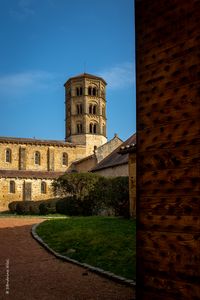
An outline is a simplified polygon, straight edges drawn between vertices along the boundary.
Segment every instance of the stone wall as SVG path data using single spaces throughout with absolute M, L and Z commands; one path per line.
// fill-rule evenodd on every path
M 121 165 L 110 167 L 103 169 L 99 170 L 95 170 L 94 173 L 97 174 L 108 177 L 126 176 L 129 176 L 129 169 L 128 164 L 124 164 L 122 165 Z
M 75 147 L 41 145 L 17 143 L 9 143 L 0 142 L 0 169 L 4 169 L 17 170 L 22 169 L 40 171 L 66 171 L 70 166 L 73 161 L 80 159 L 86 156 L 86 150 L 85 146 L 73 146 Z M 5 153 L 8 148 L 11 150 L 11 162 L 6 162 Z M 63 166 L 62 161 L 62 157 L 63 153 L 67 153 L 68 157 L 68 164 Z M 37 150 L 40 154 L 40 164 L 35 164 L 35 153 Z M 25 150 L 24 151 L 24 158 L 25 162 L 23 162 L 23 167 L 20 158 L 21 149 Z
M 94 150 L 94 146 L 99 147 L 107 142 L 107 140 L 104 136 L 96 134 L 97 135 L 89 134 L 80 134 L 78 135 L 72 135 L 70 139 L 72 143 L 83 144 L 81 145 L 86 145 L 86 155 L 90 155 L 92 154 Z
M 101 161 L 111 153 L 123 143 L 123 141 L 115 134 L 114 138 L 109 141 L 96 149 L 95 153 L 97 160 L 98 164 Z
M 19 178 L 0 178 L 0 211 L 4 211 L 8 209 L 8 204 L 13 201 L 22 201 L 24 198 L 24 189 L 25 183 L 31 183 L 31 193 L 32 195 L 31 200 L 35 200 L 34 201 L 53 198 L 53 194 L 52 185 L 53 180 L 47 179 L 31 179 L 25 178 L 27 179 Z M 14 181 L 15 183 L 15 192 L 13 193 L 10 192 L 10 181 Z M 41 182 L 45 182 L 46 184 L 46 193 L 41 193 Z
M 85 158 L 80 160 L 81 161 L 76 162 L 72 165 L 72 169 L 76 170 L 78 172 L 87 172 L 91 170 L 93 168 L 101 161 L 111 153 L 122 144 L 122 140 L 117 137 L 119 136 L 115 135 L 114 138 L 109 141 L 101 146 L 95 149 L 96 150 L 93 149 L 94 154 L 89 156 Z

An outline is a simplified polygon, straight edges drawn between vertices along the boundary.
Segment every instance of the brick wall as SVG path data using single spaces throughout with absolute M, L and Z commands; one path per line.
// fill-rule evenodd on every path
M 137 184 L 138 199 L 137 203 L 138 221 L 138 240 L 137 244 L 138 262 L 138 272 L 137 276 L 138 288 L 137 299 L 164 299 L 168 300 L 179 299 L 200 299 L 200 210 L 199 187 L 199 145 L 200 73 L 200 1 L 196 0 L 165 0 L 161 1 L 153 0 L 136 1 L 136 18 L 137 102 L 137 151 L 138 159 Z

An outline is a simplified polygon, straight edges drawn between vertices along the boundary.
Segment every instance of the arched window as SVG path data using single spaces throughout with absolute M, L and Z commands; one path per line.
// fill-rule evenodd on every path
M 89 114 L 93 114 L 96 115 L 97 111 L 97 106 L 94 104 L 90 104 L 89 107 Z
M 77 114 L 82 114 L 82 110 L 83 112 L 82 108 L 82 104 L 77 104 L 76 108 L 77 106 Z
M 62 165 L 63 165 L 67 166 L 68 164 L 68 154 L 67 153 L 63 153 L 62 158 Z
M 92 95 L 92 87 L 88 87 L 88 95 Z
M 35 163 L 36 165 L 40 165 L 40 153 L 41 152 L 37 151 L 35 153 Z
M 11 149 L 7 148 L 6 150 L 5 157 L 6 155 L 5 159 L 6 157 L 6 162 L 11 163 L 12 156 L 11 158 L 12 154 L 12 153 Z
M 96 115 L 96 105 L 93 105 L 93 114 Z
M 81 123 L 77 123 L 77 132 L 78 134 L 82 133 L 82 124 Z
M 10 183 L 9 192 L 11 193 L 15 193 L 15 181 L 11 180 Z
M 97 124 L 95 123 L 90 123 L 89 128 L 89 132 L 93 134 L 96 134 L 97 132 Z
M 76 91 L 76 95 L 79 96 L 79 88 L 77 86 Z
M 81 96 L 83 94 L 83 90 L 82 87 L 77 87 L 76 90 L 76 94 L 77 96 Z
M 93 125 L 94 124 L 90 123 L 90 133 L 93 133 Z
M 46 182 L 42 181 L 41 184 L 41 192 L 42 194 L 46 194 L 47 190 L 47 186 Z
M 96 96 L 97 92 L 97 90 L 94 86 L 93 91 L 93 96 Z

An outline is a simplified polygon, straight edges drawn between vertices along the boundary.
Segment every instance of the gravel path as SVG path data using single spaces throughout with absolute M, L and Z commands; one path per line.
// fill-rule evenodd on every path
M 32 225 L 43 221 L 43 219 L 33 218 L 0 218 L 0 299 L 24 300 L 40 299 L 41 300 L 51 299 L 62 300 L 115 300 L 130 300 L 134 299 L 134 292 L 133 288 L 117 283 L 88 271 L 83 268 L 70 263 L 59 260 L 50 254 L 33 239 L 30 233 Z

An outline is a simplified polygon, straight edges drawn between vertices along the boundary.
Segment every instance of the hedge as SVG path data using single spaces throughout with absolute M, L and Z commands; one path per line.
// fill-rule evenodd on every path
M 57 179 L 53 184 L 55 193 L 56 193 L 65 197 L 57 203 L 56 208 L 58 213 L 72 215 L 87 215 L 108 214 L 112 214 L 119 216 L 129 217 L 129 192 L 128 177 L 106 177 L 100 176 L 90 173 L 74 173 L 72 174 L 66 174 Z
M 104 177 L 89 173 L 76 173 L 71 174 L 66 174 L 54 181 L 54 186 L 55 190 L 58 194 L 64 196 L 61 198 L 57 198 L 39 201 L 15 201 L 10 203 L 9 206 L 10 211 L 19 214 L 39 214 L 43 215 L 57 213 L 73 216 L 84 215 L 82 216 L 97 215 L 102 215 L 100 214 L 108 215 L 112 214 L 119 216 L 129 217 L 129 194 L 128 177 Z
M 39 215 L 39 214 L 43 215 L 51 213 L 51 214 L 56 213 L 56 201 L 57 203 L 58 199 L 47 199 L 49 200 L 31 201 L 14 201 L 9 204 L 9 209 L 12 213 L 16 213 L 22 215 Z

